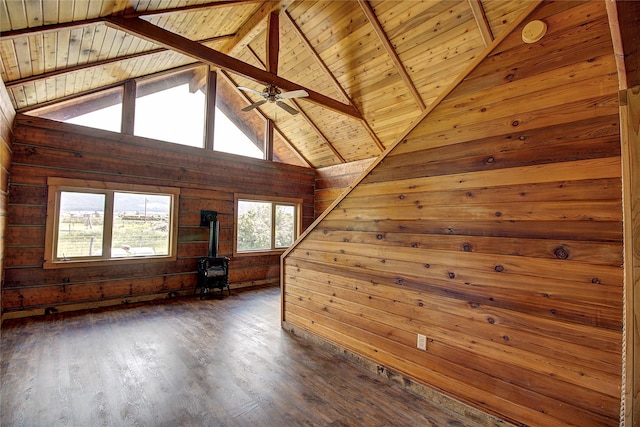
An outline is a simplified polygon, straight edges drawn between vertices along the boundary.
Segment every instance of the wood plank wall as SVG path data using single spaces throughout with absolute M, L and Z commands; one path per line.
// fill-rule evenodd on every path
M 315 216 L 318 217 L 358 178 L 375 159 L 374 158 L 340 164 L 323 168 L 316 169 L 315 192 Z
M 15 116 L 15 112 L 5 86 L 0 78 L 0 271 L 3 271 L 5 252 L 8 193 L 9 171 L 12 155 L 12 129 Z M 0 308 L 2 305 L 2 294 L 4 279 L 0 276 Z
M 200 210 L 217 210 L 220 226 L 219 255 L 231 256 L 233 251 L 234 193 L 303 198 L 303 227 L 307 227 L 314 219 L 313 201 L 314 173 L 311 169 L 254 159 L 98 130 L 18 114 L 14 130 L 14 152 L 8 212 L 5 282 L 3 306 L 7 316 L 14 312 L 31 310 L 37 313 L 51 307 L 61 310 L 67 305 L 75 307 L 116 304 L 128 301 L 192 293 L 196 283 L 196 260 L 208 253 L 208 227 L 200 227 Z M 94 180 L 181 187 L 179 212 L 178 257 L 176 262 L 125 265 L 117 267 L 87 267 L 46 270 L 42 268 L 44 247 L 47 192 L 46 179 L 51 176 Z M 230 280 L 233 287 L 279 283 L 279 255 L 231 257 Z
M 543 2 L 524 23 L 499 43 L 443 101 L 370 171 L 283 259 L 283 325 L 303 329 L 414 380 L 520 426 L 615 426 L 620 420 L 623 260 L 620 139 L 616 69 L 604 2 Z M 540 43 L 529 45 L 521 41 L 521 26 L 533 19 L 543 19 L 549 31 Z M 426 351 L 416 349 L 417 333 L 427 336 Z

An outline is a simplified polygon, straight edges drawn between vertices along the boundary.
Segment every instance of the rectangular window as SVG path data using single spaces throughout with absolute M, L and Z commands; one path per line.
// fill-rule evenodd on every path
M 179 192 L 178 188 L 133 185 L 57 178 L 48 178 L 49 191 L 47 217 L 45 268 L 57 268 L 70 266 L 103 264 L 107 262 L 139 262 L 176 260 L 177 209 Z
M 300 226 L 299 213 L 300 200 L 294 199 L 270 198 L 259 198 L 236 195 L 236 253 L 249 253 L 275 251 L 281 251 L 292 245 L 299 233 Z

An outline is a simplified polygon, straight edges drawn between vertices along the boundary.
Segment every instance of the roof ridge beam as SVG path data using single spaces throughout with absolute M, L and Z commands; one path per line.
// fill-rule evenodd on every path
M 154 25 L 140 18 L 108 17 L 106 21 L 107 25 L 165 47 L 198 60 L 242 76 L 251 80 L 267 84 L 273 84 L 280 88 L 288 91 L 305 89 L 309 95 L 307 100 L 321 106 L 357 119 L 362 121 L 362 116 L 358 110 L 352 106 L 340 102 L 273 74 L 203 45 Z

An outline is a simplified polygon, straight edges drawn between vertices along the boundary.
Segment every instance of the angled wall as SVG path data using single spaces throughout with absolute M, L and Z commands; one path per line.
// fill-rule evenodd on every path
M 517 28 L 503 38 L 477 66 L 327 214 L 283 258 L 283 325 L 308 332 L 461 401 L 519 425 L 618 425 L 620 417 L 623 268 L 621 164 L 616 68 L 604 2 L 557 2 L 543 2 Z M 549 26 L 546 36 L 536 44 L 525 44 L 520 37 L 523 25 L 534 19 L 541 19 Z M 426 335 L 426 350 L 416 349 L 417 334 Z

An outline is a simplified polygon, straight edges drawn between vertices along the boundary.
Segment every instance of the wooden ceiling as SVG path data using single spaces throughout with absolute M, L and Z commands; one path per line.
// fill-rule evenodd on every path
M 414 0 L 286 1 L 139 0 L 0 0 L 0 46 L 1 76 L 17 111 L 25 111 L 116 85 L 128 80 L 192 65 L 208 65 L 218 72 L 218 97 L 261 134 L 267 117 L 275 122 L 275 156 L 280 161 L 317 168 L 376 157 L 400 135 L 494 39 L 512 23 L 532 2 L 517 0 Z M 269 102 L 249 113 L 238 110 L 261 98 L 234 89 L 242 85 L 260 90 L 268 83 L 275 83 L 284 91 L 305 88 L 311 96 L 286 102 L 302 112 L 292 116 Z M 203 73 L 193 72 L 194 80 L 204 84 Z

